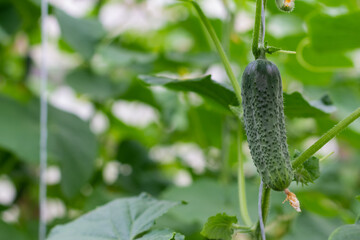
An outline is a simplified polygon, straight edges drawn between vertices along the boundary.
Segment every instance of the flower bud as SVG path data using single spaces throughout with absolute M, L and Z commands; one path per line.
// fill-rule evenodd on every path
M 293 11 L 293 10 L 295 6 L 295 0 L 275 0 L 276 2 L 277 7 L 282 11 L 286 12 L 290 12 Z

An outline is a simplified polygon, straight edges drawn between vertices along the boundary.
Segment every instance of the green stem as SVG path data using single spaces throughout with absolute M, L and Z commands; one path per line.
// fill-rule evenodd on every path
M 320 159 L 319 158 L 319 162 L 321 162 L 327 159 L 328 158 L 333 154 L 335 153 L 333 152 L 330 153 Z
M 244 174 L 243 163 L 244 165 L 242 150 L 242 141 L 243 143 L 242 134 L 242 127 L 240 122 L 239 121 L 238 134 L 238 145 L 237 143 L 238 151 L 238 185 L 239 203 L 241 216 L 244 222 L 247 226 L 251 226 L 252 222 L 248 212 L 246 196 L 245 178 Z
M 229 120 L 226 116 L 223 122 L 222 137 L 221 156 L 221 162 L 222 166 L 221 173 L 221 178 L 222 182 L 226 184 L 229 182 L 230 168 L 229 159 L 229 155 L 230 137 Z
M 260 49 L 259 44 L 261 28 L 262 16 L 262 8 L 263 0 L 257 0 L 256 3 L 256 8 L 255 19 L 253 36 L 252 51 L 253 54 L 256 60 L 260 55 Z
M 270 197 L 271 189 L 264 186 L 263 190 L 262 199 L 262 216 L 264 225 L 265 225 L 269 211 L 270 207 Z M 260 222 L 258 221 L 256 226 L 255 233 L 255 239 L 260 240 L 261 240 L 261 233 L 260 226 Z
M 223 48 L 226 54 L 229 54 L 230 42 L 231 36 L 233 29 L 234 24 L 235 16 L 234 12 L 230 8 L 228 0 L 222 0 L 222 2 L 225 8 L 228 15 L 227 19 L 225 20 L 223 25 L 222 44 Z
M 293 161 L 292 166 L 295 170 L 298 167 L 314 154 L 328 142 L 350 124 L 358 118 L 360 117 L 360 108 L 358 108 L 352 113 L 347 117 L 341 121 L 326 133 L 317 141 Z
M 213 42 L 219 54 L 227 74 L 234 89 L 236 95 L 240 105 L 241 101 L 241 89 L 239 84 L 231 68 L 231 67 L 230 63 L 222 46 L 212 26 L 200 7 L 197 2 L 190 0 L 185 0 L 186 3 L 187 2 L 191 3 L 194 7 L 199 16 L 199 17 L 201 21 L 205 27 Z
M 247 226 L 242 226 L 237 224 L 233 224 L 232 227 L 234 229 L 240 230 L 244 230 L 248 232 L 252 232 L 253 230 L 251 227 Z
M 295 56 L 296 52 L 297 51 L 285 50 L 279 50 L 278 53 L 292 54 L 294 54 Z

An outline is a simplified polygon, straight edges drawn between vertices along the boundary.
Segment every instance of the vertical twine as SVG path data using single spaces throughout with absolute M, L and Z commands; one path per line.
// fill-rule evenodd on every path
M 265 231 L 265 230 L 262 213 L 262 199 L 263 187 L 263 183 L 262 179 L 260 185 L 259 189 L 258 206 L 259 223 L 262 237 L 262 240 L 266 240 Z
M 262 179 L 260 184 L 259 191 L 258 208 L 259 220 L 260 228 L 261 232 L 262 240 L 266 240 L 264 222 L 263 222 L 262 203 L 261 205 L 262 201 L 263 186 L 263 182 Z M 261 36 L 260 43 L 261 47 L 264 47 L 265 31 L 265 4 L 266 0 L 262 0 L 261 7 Z
M 39 240 L 46 240 L 46 198 L 47 192 L 45 178 L 45 173 L 47 166 L 47 119 L 48 115 L 47 102 L 47 79 L 48 75 L 47 68 L 47 53 L 46 55 L 47 47 L 46 20 L 48 15 L 48 4 L 47 0 L 42 0 L 41 5 L 41 67 L 41 80 L 40 87 L 41 91 L 40 102 L 40 172 L 39 195 L 39 207 L 40 211 L 39 228 Z

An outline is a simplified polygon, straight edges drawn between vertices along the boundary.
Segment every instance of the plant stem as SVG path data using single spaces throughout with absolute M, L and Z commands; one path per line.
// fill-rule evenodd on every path
M 244 161 L 243 162 L 242 143 L 243 142 L 242 135 L 242 127 L 240 121 L 239 123 L 238 132 L 237 137 L 238 135 L 238 141 L 237 145 L 238 149 L 238 185 L 239 203 L 241 216 L 244 222 L 247 226 L 251 226 L 252 222 L 248 212 L 246 196 L 246 192 L 245 179 L 243 167 Z
M 292 54 L 296 55 L 296 51 L 286 50 L 279 50 L 278 53 Z
M 223 121 L 222 137 L 221 156 L 221 165 L 222 163 L 221 170 L 221 179 L 224 184 L 228 184 L 231 172 L 230 173 L 229 154 L 229 148 L 231 139 L 230 138 L 229 120 L 226 116 Z
M 223 48 L 226 54 L 229 54 L 230 42 L 231 36 L 233 29 L 234 24 L 235 16 L 234 12 L 232 11 L 230 6 L 228 0 L 222 0 L 222 2 L 226 11 L 228 14 L 227 18 L 224 22 L 223 26 L 222 43 Z
M 241 230 L 245 230 L 246 232 L 250 232 L 254 230 L 251 228 L 252 227 L 237 225 L 239 224 L 233 224 L 232 227 L 234 229 Z
M 321 162 L 327 159 L 328 158 L 333 154 L 335 153 L 333 152 L 330 153 L 320 159 L 319 158 L 319 162 Z
M 256 60 L 260 55 L 260 47 L 262 46 L 259 46 L 260 34 L 264 35 L 263 34 L 263 31 L 260 31 L 265 28 L 263 27 L 265 26 L 261 27 L 262 23 L 262 16 L 264 5 L 263 0 L 257 0 L 256 3 L 256 8 L 255 19 L 253 36 L 252 51 L 253 54 Z M 261 41 L 263 38 L 263 36 L 261 36 Z M 261 43 L 260 41 L 260 44 L 264 44 L 263 42 Z
M 262 208 L 261 206 L 262 212 L 262 217 L 264 225 L 265 225 L 269 211 L 270 205 L 270 197 L 271 189 L 264 186 L 262 196 L 262 202 L 261 200 Z M 262 237 L 261 236 L 260 221 L 258 221 L 257 224 L 255 231 L 255 239 L 260 240 L 261 240 Z
M 352 113 L 347 117 L 341 121 L 326 133 L 317 141 L 293 161 L 292 166 L 295 170 L 298 167 L 314 154 L 328 142 L 350 124 L 358 118 L 360 117 L 360 108 L 358 108 Z
M 227 74 L 234 89 L 237 98 L 239 102 L 240 105 L 241 101 L 241 89 L 239 84 L 231 68 L 231 67 L 230 63 L 222 46 L 212 26 L 200 7 L 197 2 L 190 0 L 188 1 L 184 1 L 191 3 L 194 7 L 199 16 L 199 17 L 201 21 L 204 25 L 214 44 L 219 54 Z

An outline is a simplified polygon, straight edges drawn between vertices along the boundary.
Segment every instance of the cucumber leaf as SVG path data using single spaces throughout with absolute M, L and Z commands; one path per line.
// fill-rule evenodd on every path
M 48 114 L 48 159 L 59 163 L 62 175 L 61 182 L 61 188 L 66 197 L 72 197 L 76 195 L 80 189 L 90 178 L 94 168 L 94 164 L 97 154 L 97 142 L 95 136 L 90 130 L 88 124 L 83 121 L 74 115 L 60 110 L 49 105 Z M 33 98 L 26 103 L 22 103 L 7 97 L 0 95 L 0 108 L 2 112 L 0 116 L 0 147 L 9 151 L 25 162 L 33 164 L 37 164 L 39 160 L 39 145 L 40 131 L 39 120 L 40 112 L 38 99 Z
M 184 79 L 186 80 L 167 78 L 168 77 L 150 76 L 143 75 L 139 77 L 145 84 L 150 85 L 158 85 L 174 90 L 179 91 L 190 92 L 194 92 L 198 94 L 203 97 L 213 101 L 221 106 L 227 110 L 229 110 L 229 105 L 235 106 L 239 104 L 238 103 L 234 92 L 231 88 L 217 82 L 211 79 L 211 75 L 205 75 L 207 76 L 191 79 Z
M 360 224 L 348 224 L 350 225 L 345 225 L 338 228 L 330 235 L 328 240 L 351 240 L 358 239 L 360 235 Z
M 309 35 L 312 47 L 316 50 L 321 51 L 341 51 L 353 49 L 360 48 L 360 32 L 355 29 L 360 29 L 360 11 L 355 11 L 350 13 L 342 15 L 336 16 L 327 15 L 322 13 L 312 15 L 307 21 L 307 26 L 309 31 Z
M 96 74 L 91 71 L 87 69 L 83 69 L 79 68 L 72 71 L 66 76 L 66 80 L 69 85 L 77 92 L 85 95 L 96 101 L 103 101 L 110 98 L 115 98 L 122 94 L 127 89 L 127 85 L 123 83 L 116 83 L 111 80 L 109 76 Z
M 100 22 L 96 19 L 81 19 L 75 18 L 67 14 L 63 11 L 59 9 L 55 9 L 55 15 L 59 23 L 61 31 L 61 34 L 66 43 L 74 50 L 76 51 L 86 59 L 90 59 L 93 55 L 98 44 L 105 34 L 105 31 L 102 26 Z
M 201 232 L 202 235 L 207 238 L 212 239 L 216 239 L 231 240 L 234 229 L 233 224 L 237 224 L 237 218 L 234 216 L 229 216 L 225 213 L 220 213 L 215 216 L 210 217 L 207 222 L 204 226 Z
M 157 239 L 166 240 L 181 240 L 184 238 L 180 235 L 176 236 L 172 231 L 162 230 L 151 231 L 140 237 L 139 236 L 147 231 L 154 226 L 156 219 L 164 214 L 170 209 L 180 204 L 180 202 L 176 202 L 160 200 L 156 200 L 147 194 L 141 194 L 140 196 L 120 199 L 111 202 L 88 213 L 69 223 L 64 225 L 59 225 L 52 229 L 47 240 L 94 240 L 113 239 L 132 240 L 136 239 L 147 240 Z
M 320 171 L 319 160 L 316 156 L 312 156 L 304 162 L 301 166 L 294 170 L 294 179 L 297 183 L 301 183 L 303 185 L 308 185 L 309 183 L 313 183 L 316 179 L 320 177 Z M 298 156 L 299 156 L 300 152 L 296 150 L 295 154 L 294 159 Z

